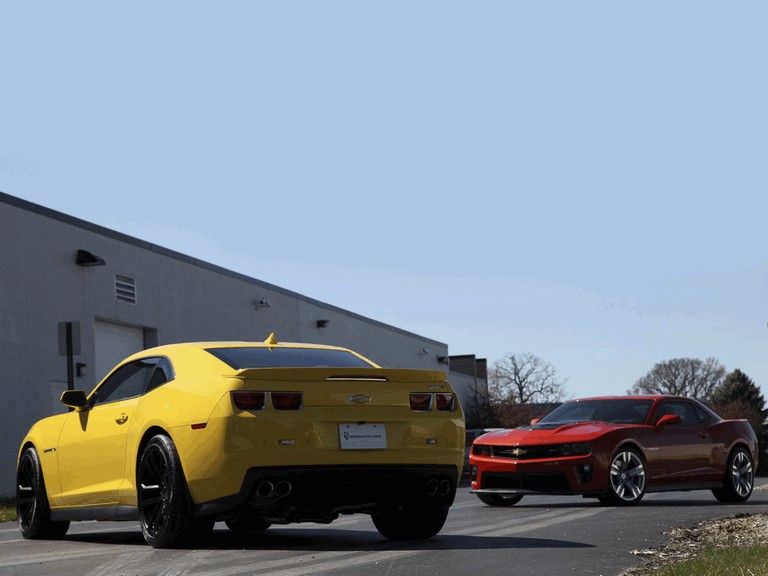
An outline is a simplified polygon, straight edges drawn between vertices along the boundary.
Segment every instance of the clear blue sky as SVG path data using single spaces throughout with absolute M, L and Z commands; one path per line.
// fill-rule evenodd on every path
M 151 2 L 0 2 L 0 190 L 449 344 L 450 354 L 475 354 L 493 363 L 509 352 L 533 352 L 554 366 L 571 396 L 624 392 L 658 362 L 678 357 L 717 358 L 729 370 L 740 368 L 768 393 L 768 256 L 766 250 L 768 95 L 766 70 L 768 2 L 675 2 Z

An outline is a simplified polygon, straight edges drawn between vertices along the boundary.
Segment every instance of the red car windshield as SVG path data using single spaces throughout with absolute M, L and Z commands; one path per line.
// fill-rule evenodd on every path
M 560 425 L 578 422 L 600 421 L 609 423 L 626 424 L 644 424 L 653 403 L 652 399 L 595 399 L 593 400 L 582 400 L 564 403 L 540 420 L 536 425 Z

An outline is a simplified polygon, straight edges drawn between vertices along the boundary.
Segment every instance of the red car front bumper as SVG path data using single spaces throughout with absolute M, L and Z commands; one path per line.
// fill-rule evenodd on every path
M 604 492 L 607 487 L 607 472 L 601 469 L 592 454 L 588 455 L 534 460 L 517 460 L 506 458 L 475 456 L 470 455 L 470 469 L 471 491 L 502 494 L 587 494 Z

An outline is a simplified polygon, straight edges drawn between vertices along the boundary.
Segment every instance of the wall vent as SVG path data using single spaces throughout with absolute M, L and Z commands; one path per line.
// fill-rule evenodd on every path
M 118 274 L 115 274 L 115 288 L 116 300 L 132 304 L 136 304 L 137 299 L 136 282 L 134 278 Z

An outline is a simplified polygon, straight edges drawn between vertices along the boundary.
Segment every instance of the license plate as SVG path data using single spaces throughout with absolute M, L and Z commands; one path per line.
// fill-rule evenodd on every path
M 341 449 L 362 450 L 367 450 L 386 449 L 387 445 L 386 438 L 386 429 L 384 424 L 339 424 L 340 445 Z

